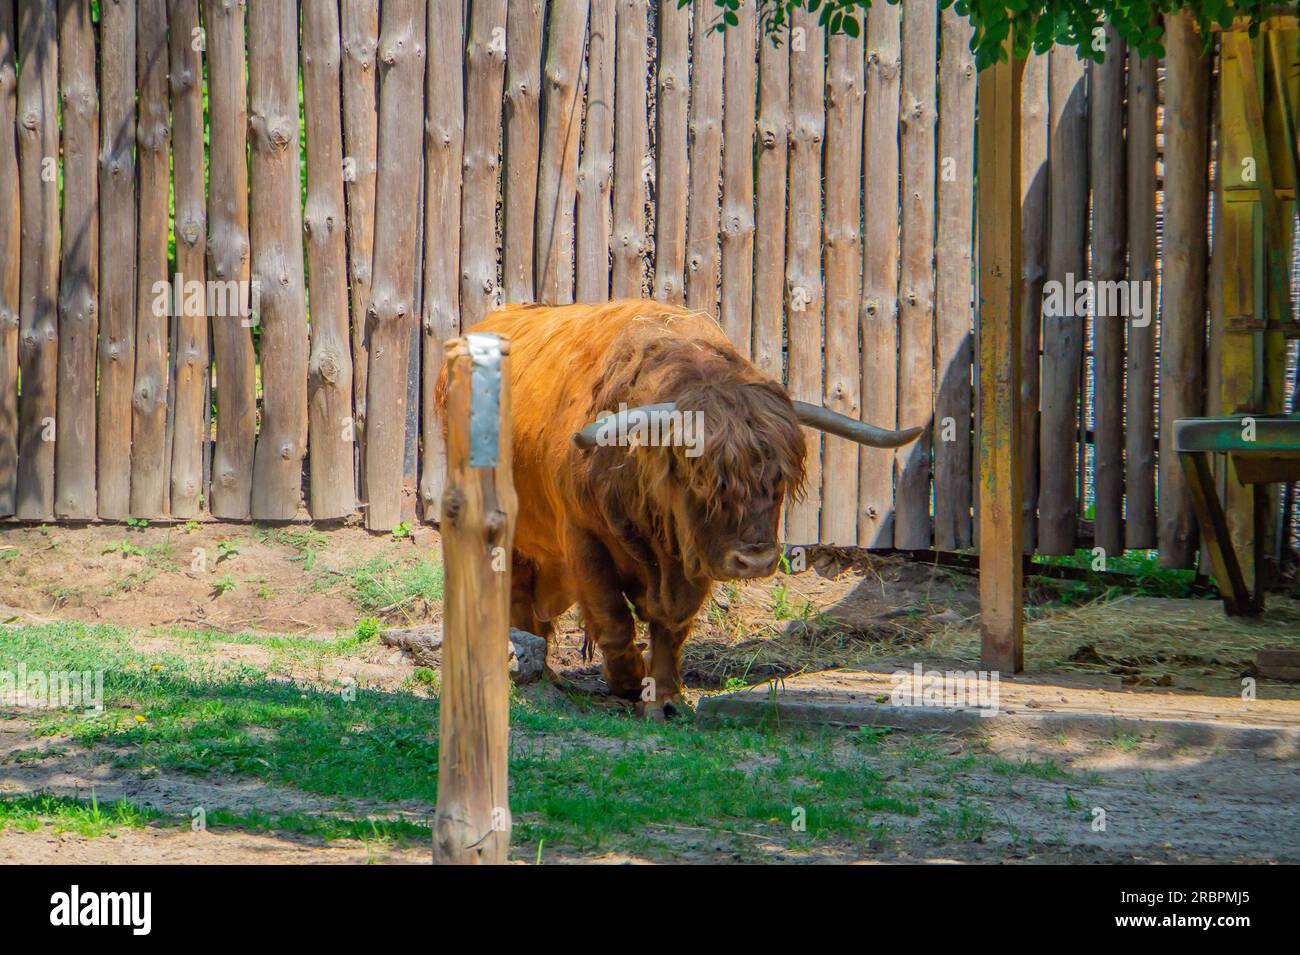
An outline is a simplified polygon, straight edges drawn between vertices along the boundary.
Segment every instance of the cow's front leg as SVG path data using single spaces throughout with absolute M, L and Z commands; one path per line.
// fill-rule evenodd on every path
M 588 639 L 596 644 L 602 652 L 604 676 L 612 694 L 635 701 L 640 696 L 645 675 L 645 663 L 635 644 L 635 620 L 628 606 L 610 554 L 597 538 L 581 530 L 570 529 L 570 539 L 578 601 Z
M 682 690 L 680 664 L 682 647 L 690 631 L 690 624 L 676 627 L 652 622 L 649 627 L 651 640 L 647 660 L 650 679 L 637 705 L 638 714 L 646 718 L 662 722 L 672 715 L 684 712 L 686 708 Z

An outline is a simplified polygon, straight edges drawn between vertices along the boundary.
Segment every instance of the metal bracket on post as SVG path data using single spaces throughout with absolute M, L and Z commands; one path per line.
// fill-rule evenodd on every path
M 470 467 L 495 467 L 498 462 L 501 372 L 501 341 L 494 333 L 473 333 L 465 336 L 471 361 L 470 454 Z

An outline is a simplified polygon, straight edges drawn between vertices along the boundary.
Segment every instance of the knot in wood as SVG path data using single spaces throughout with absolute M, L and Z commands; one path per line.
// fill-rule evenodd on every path
M 445 519 L 454 524 L 459 522 L 465 504 L 463 492 L 458 488 L 448 488 L 444 495 L 442 505 L 442 513 Z
M 493 509 L 485 518 L 485 529 L 490 542 L 494 543 L 498 541 L 506 529 L 508 522 L 506 513 L 499 509 Z

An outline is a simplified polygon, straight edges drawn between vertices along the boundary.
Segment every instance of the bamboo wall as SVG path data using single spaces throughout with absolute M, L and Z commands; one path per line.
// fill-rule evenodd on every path
M 0 515 L 35 520 L 199 518 L 320 521 L 360 512 L 372 529 L 436 515 L 446 460 L 430 405 L 443 344 L 503 301 L 598 301 L 610 296 L 651 296 L 714 313 L 740 350 L 801 397 L 883 426 L 931 425 L 925 439 L 894 454 L 810 433 L 809 494 L 786 514 L 786 539 L 879 548 L 963 550 L 973 544 L 975 73 L 967 22 L 922 0 L 874 4 L 858 37 L 827 36 L 801 11 L 778 48 L 762 35 L 750 0 L 725 35 L 709 30 L 717 8 L 614 0 L 304 0 L 173 0 L 0 0 Z M 1178 467 L 1158 468 L 1158 426 L 1203 404 L 1208 63 L 1176 22 L 1163 84 L 1165 127 L 1158 133 L 1157 65 L 1113 50 L 1105 65 L 1086 66 L 1065 49 L 1026 64 L 1022 121 L 1026 550 L 1161 546 L 1170 562 L 1188 565 L 1196 544 Z M 1043 284 L 1067 278 L 1138 279 L 1164 288 L 1161 319 L 1142 329 L 1122 320 L 1041 314 Z M 233 282 L 257 287 L 251 316 L 213 314 L 211 296 L 173 292 L 160 316 L 155 289 L 180 275 L 207 290 Z M 1160 194 L 1161 168 L 1179 189 Z

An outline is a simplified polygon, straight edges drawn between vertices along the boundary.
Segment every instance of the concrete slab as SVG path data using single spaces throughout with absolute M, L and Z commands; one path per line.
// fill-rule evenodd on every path
M 1046 739 L 1140 737 L 1189 747 L 1249 749 L 1280 758 L 1300 758 L 1300 701 L 1251 699 L 1143 690 L 1115 690 L 1045 683 L 1040 676 L 1031 680 L 1001 679 L 975 690 L 968 675 L 927 669 L 918 678 L 914 670 L 894 673 L 833 671 L 801 676 L 732 693 L 703 697 L 695 707 L 701 723 L 729 721 L 766 725 L 805 724 L 890 727 L 898 730 Z

